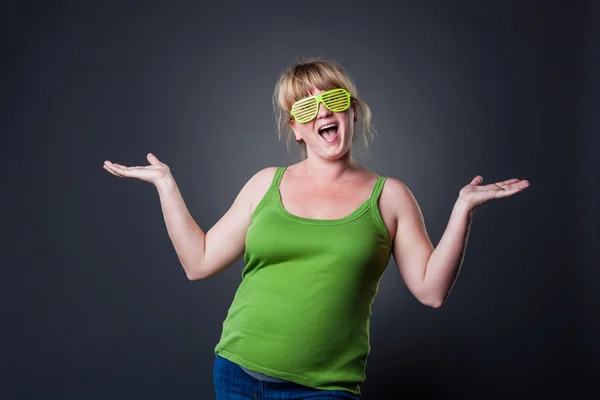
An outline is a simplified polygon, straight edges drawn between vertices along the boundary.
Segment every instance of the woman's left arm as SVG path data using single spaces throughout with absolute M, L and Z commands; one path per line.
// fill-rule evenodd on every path
M 483 180 L 481 176 L 477 176 L 461 190 L 454 206 L 446 229 L 438 245 L 434 248 L 428 236 L 421 211 L 413 195 L 405 185 L 396 180 L 391 180 L 392 197 L 397 201 L 397 226 L 393 246 L 394 258 L 401 274 L 409 289 L 420 302 L 431 307 L 438 308 L 444 304 L 458 276 L 465 252 L 471 222 L 475 208 L 491 200 L 512 196 L 530 186 L 527 180 L 512 179 L 480 187 Z

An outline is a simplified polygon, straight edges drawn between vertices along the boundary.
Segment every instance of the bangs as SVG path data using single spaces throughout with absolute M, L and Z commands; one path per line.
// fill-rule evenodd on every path
M 296 101 L 311 96 L 313 88 L 323 91 L 339 88 L 343 88 L 353 95 L 354 89 L 350 80 L 341 68 L 334 68 L 334 65 L 316 62 L 312 62 L 314 63 L 298 65 L 289 70 L 288 75 L 281 83 L 280 102 L 284 109 L 289 110 Z

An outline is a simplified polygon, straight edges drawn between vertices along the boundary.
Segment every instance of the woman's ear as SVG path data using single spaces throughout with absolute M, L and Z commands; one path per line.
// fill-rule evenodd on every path
M 290 120 L 290 125 L 295 137 L 295 140 L 299 142 L 303 140 L 302 139 L 301 137 L 297 132 L 295 126 L 295 120 L 291 119 L 293 120 Z
M 358 120 L 357 112 L 356 103 L 352 103 L 352 107 L 354 112 L 354 117 L 353 119 L 355 124 Z

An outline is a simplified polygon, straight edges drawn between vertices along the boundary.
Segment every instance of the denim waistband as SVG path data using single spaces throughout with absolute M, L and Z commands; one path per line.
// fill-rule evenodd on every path
M 246 373 L 256 379 L 267 382 L 280 383 L 288 382 L 288 381 L 276 378 L 246 369 L 240 366 L 241 369 Z

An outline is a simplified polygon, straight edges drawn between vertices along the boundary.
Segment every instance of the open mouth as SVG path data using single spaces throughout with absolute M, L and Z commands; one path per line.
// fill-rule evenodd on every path
M 337 125 L 332 123 L 333 124 L 328 124 L 320 128 L 319 128 L 318 132 L 319 134 L 325 141 L 330 142 L 334 141 L 337 138 L 338 134 L 338 127 Z

